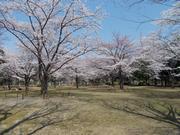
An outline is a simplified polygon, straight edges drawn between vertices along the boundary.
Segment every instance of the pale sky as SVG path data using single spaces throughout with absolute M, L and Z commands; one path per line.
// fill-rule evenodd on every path
M 147 22 L 140 25 L 140 23 L 135 23 L 138 22 L 149 20 L 148 18 L 155 19 L 160 17 L 160 13 L 164 10 L 168 9 L 169 8 L 168 4 L 173 4 L 171 3 L 166 3 L 166 5 L 159 4 L 155 4 L 148 2 L 139 4 L 132 7 L 130 7 L 126 4 L 122 3 L 113 3 L 109 1 L 111 0 L 92 0 L 87 2 L 88 3 L 87 5 L 92 9 L 96 8 L 97 7 L 101 7 L 106 15 L 103 21 L 102 22 L 102 26 L 100 32 L 99 30 L 99 35 L 102 40 L 109 41 L 112 39 L 112 34 L 115 33 L 120 33 L 121 35 L 125 35 L 129 36 L 132 40 L 138 40 L 139 36 L 144 36 L 158 29 L 159 27 L 151 22 Z M 3 38 L 4 40 L 4 44 L 5 48 L 8 48 L 11 52 L 15 52 L 17 50 L 16 45 L 16 38 L 15 38 L 9 34 L 6 33 Z

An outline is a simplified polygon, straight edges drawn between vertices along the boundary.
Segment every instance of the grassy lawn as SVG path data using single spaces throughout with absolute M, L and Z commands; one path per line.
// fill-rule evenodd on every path
M 141 87 L 126 87 L 126 91 L 121 91 L 117 88 L 95 87 L 83 87 L 78 90 L 72 87 L 50 88 L 49 93 L 49 98 L 44 100 L 39 95 L 39 88 L 33 87 L 32 86 L 30 94 L 22 100 L 20 92 L 17 99 L 17 92 L 7 92 L 5 98 L 5 92 L 0 90 L 0 131 L 8 135 L 29 135 L 33 134 L 40 135 L 180 135 L 180 89 L 178 88 L 173 89 L 169 88 Z

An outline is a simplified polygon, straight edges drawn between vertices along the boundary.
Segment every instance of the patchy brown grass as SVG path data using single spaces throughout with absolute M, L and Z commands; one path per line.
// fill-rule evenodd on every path
M 9 107 L 7 118 L 1 121 L 0 130 L 6 129 L 28 117 L 32 118 L 24 121 L 8 132 L 7 134 L 21 134 L 26 135 L 31 133 L 38 135 L 133 135 L 150 135 L 154 134 L 161 135 L 167 134 L 172 135 L 177 135 L 180 133 L 178 127 L 172 124 L 162 120 L 149 118 L 144 116 L 149 115 L 156 119 L 156 115 L 149 113 L 146 105 L 150 104 L 159 111 L 166 113 L 167 109 L 160 105 L 171 105 L 176 108 L 177 112 L 179 112 L 180 104 L 180 89 L 168 89 L 149 87 L 126 87 L 126 91 L 121 91 L 116 88 L 92 88 L 94 87 L 89 88 L 85 87 L 78 89 L 78 90 L 72 87 L 50 88 L 49 93 L 49 99 L 43 100 L 39 95 L 39 88 L 33 87 L 27 97 L 23 100 L 19 97 L 18 99 L 15 92 L 9 92 L 5 98 L 4 91 L 0 91 L 0 110 L 8 110 Z M 4 113 L 0 113 L 0 118 L 4 117 Z M 135 112 L 142 114 L 138 116 Z M 134 111 L 131 113 L 127 112 L 129 111 Z M 31 116 L 36 112 L 36 115 Z M 129 110 L 124 110 L 128 108 Z

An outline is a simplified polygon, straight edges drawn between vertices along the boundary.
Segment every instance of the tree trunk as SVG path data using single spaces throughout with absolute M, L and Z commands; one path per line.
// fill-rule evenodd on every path
M 154 82 L 154 86 L 157 86 L 157 79 L 155 77 Z
M 175 86 L 174 80 L 175 80 L 174 76 L 172 74 L 171 76 L 171 87 L 174 88 Z
M 111 76 L 111 84 L 113 88 L 114 86 L 114 78 L 115 77 Z
M 57 86 L 57 81 L 55 79 L 53 83 L 54 87 L 55 89 Z
M 75 79 L 76 81 L 76 87 L 78 90 L 79 86 L 79 79 L 77 74 Z
M 120 89 L 123 90 L 124 90 L 124 81 L 122 77 L 120 80 Z
M 7 80 L 8 90 L 11 90 L 11 79 L 9 77 Z
M 41 58 L 39 53 L 38 66 L 38 78 L 41 85 L 41 87 L 40 94 L 43 95 L 43 90 L 42 86 L 43 82 L 42 77 L 42 64 L 40 58 Z
M 146 86 L 149 86 L 148 79 L 147 77 L 146 80 Z
M 165 86 L 163 84 L 163 79 L 161 79 L 161 87 Z
M 114 87 L 114 77 L 112 72 L 110 75 L 110 78 L 111 86 Z
M 165 85 L 163 86 L 167 87 L 167 79 L 163 80 L 165 81 Z
M 25 78 L 25 95 L 27 96 L 29 92 L 29 86 L 30 80 L 26 75 Z
M 125 89 L 124 88 L 124 80 L 123 75 L 121 69 L 119 69 L 119 85 L 121 90 Z
M 42 77 L 42 79 L 41 83 L 42 81 L 41 85 L 42 95 L 44 99 L 47 98 L 48 94 L 48 74 L 46 73 L 44 73 Z
M 76 87 L 78 90 L 79 86 L 79 83 L 78 72 L 77 68 L 75 68 L 76 78 L 75 76 Z
M 11 90 L 11 84 L 8 83 L 8 90 Z

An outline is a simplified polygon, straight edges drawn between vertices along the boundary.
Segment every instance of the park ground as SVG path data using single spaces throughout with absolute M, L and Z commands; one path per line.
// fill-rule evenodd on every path
M 57 88 L 49 88 L 49 99 L 43 99 L 39 95 L 39 88 L 31 86 L 29 95 L 22 99 L 21 94 L 23 92 L 6 92 L 2 90 L 0 92 L 0 135 L 40 135 L 180 135 L 180 88 L 174 88 L 136 87 L 126 87 L 125 91 L 122 91 L 115 88 L 99 87 L 87 87 L 76 89 L 72 87 L 64 87 Z

